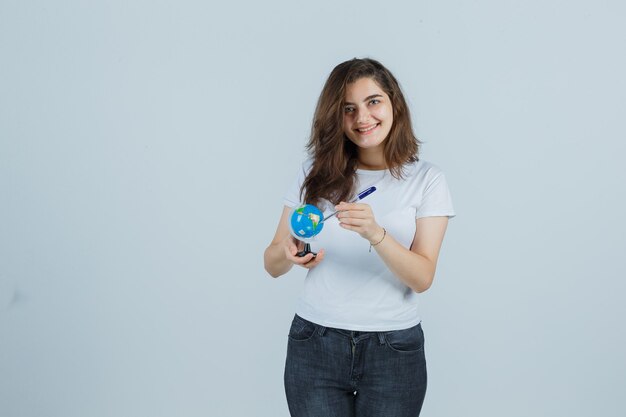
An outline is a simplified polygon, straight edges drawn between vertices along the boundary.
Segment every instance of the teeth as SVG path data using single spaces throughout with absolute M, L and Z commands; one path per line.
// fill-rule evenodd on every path
M 375 126 L 376 128 L 378 124 L 375 125 L 367 129 L 356 129 L 361 132 L 366 132 L 371 130 L 375 128 Z

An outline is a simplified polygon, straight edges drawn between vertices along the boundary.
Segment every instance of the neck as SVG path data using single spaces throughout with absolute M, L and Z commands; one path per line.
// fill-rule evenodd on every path
M 385 160 L 382 152 L 377 152 L 373 150 L 360 150 L 358 157 L 358 168 L 366 170 L 382 170 L 387 168 Z

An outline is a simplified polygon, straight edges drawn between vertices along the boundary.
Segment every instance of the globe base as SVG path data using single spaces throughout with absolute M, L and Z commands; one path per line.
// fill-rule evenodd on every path
M 296 256 L 300 257 L 304 257 L 305 256 L 309 253 L 312 253 L 315 258 L 315 256 L 318 254 L 311 251 L 311 248 L 309 243 L 305 243 L 304 249 L 296 254 Z

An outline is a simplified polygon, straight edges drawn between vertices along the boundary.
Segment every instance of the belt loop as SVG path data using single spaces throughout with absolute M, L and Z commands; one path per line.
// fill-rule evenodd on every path
M 379 344 L 382 345 L 385 343 L 385 337 L 383 332 L 378 332 L 378 334 Z
M 325 326 L 319 325 L 318 326 L 318 334 L 321 336 L 323 336 L 327 328 Z

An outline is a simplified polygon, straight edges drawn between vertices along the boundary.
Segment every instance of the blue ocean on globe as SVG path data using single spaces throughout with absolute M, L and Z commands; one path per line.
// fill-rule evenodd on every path
M 290 222 L 293 235 L 297 238 L 302 239 L 309 239 L 320 233 L 323 228 L 323 222 L 324 214 L 316 206 L 307 204 L 298 207 L 293 211 Z

